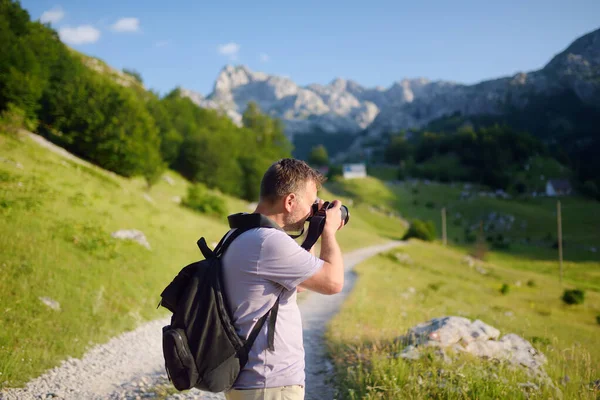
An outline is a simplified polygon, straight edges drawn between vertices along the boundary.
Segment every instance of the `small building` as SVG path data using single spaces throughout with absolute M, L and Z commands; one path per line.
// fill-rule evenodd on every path
M 558 196 L 570 195 L 572 192 L 572 188 L 568 180 L 564 179 L 553 179 L 547 181 L 546 188 L 546 195 L 551 197 Z
M 355 164 L 343 164 L 343 177 L 346 179 L 359 178 L 363 178 L 367 176 L 366 169 L 366 165 L 363 163 L 359 163 Z

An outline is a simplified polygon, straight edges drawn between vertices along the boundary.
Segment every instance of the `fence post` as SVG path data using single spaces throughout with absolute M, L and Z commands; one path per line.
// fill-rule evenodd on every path
M 557 214 L 558 246 L 559 255 L 560 277 L 560 283 L 562 287 L 563 280 L 563 259 L 562 236 L 562 227 L 561 208 L 561 204 L 560 199 L 557 203 Z
M 442 222 L 443 240 L 443 245 L 446 246 L 447 246 L 447 237 L 446 218 L 446 207 L 442 208 Z

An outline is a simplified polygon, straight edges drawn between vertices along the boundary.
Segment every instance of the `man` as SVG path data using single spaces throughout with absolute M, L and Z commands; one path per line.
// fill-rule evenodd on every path
M 276 229 L 258 228 L 245 232 L 232 242 L 222 258 L 225 292 L 237 332 L 242 338 L 247 338 L 257 321 L 269 311 L 279 297 L 280 301 L 274 336 L 274 352 L 268 349 L 268 324 L 264 325 L 250 352 L 248 361 L 231 390 L 226 395 L 228 400 L 249 399 L 303 399 L 305 379 L 301 315 L 296 300 L 298 288 L 308 289 L 324 294 L 337 294 L 343 289 L 344 271 L 342 254 L 335 237 L 336 231 L 343 226 L 339 201 L 335 200 L 326 212 L 326 222 L 321 237 L 321 249 L 319 258 L 304 249 L 284 232 Z M 300 231 L 311 213 L 312 205 L 317 200 L 317 191 L 324 180 L 323 176 L 302 161 L 293 159 L 282 159 L 271 166 L 264 175 L 261 184 L 259 202 L 255 211 L 269 218 L 286 231 Z

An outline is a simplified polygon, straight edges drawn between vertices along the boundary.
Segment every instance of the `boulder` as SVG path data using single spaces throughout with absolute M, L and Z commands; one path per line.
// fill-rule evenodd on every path
M 480 320 L 471 321 L 467 318 L 454 316 L 445 316 L 422 323 L 410 329 L 407 334 L 397 339 L 406 346 L 399 356 L 406 359 L 418 359 L 423 348 L 430 347 L 438 347 L 438 351 L 446 349 L 451 349 L 457 352 L 466 352 L 482 358 L 498 360 L 525 367 L 536 375 L 547 378 L 542 366 L 547 362 L 546 357 L 532 346 L 528 341 L 517 335 L 510 333 L 500 338 L 500 331 Z M 448 358 L 445 351 L 444 359 Z

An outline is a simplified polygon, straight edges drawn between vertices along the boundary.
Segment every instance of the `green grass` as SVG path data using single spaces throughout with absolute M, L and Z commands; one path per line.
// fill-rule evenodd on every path
M 447 226 L 449 242 L 459 245 L 465 245 L 464 230 L 467 226 L 476 225 L 491 212 L 515 216 L 515 221 L 510 230 L 503 234 L 514 243 L 521 243 L 528 239 L 530 244 L 520 255 L 526 256 L 530 249 L 535 248 L 532 258 L 556 259 L 556 250 L 552 248 L 557 236 L 556 199 L 548 198 L 528 198 L 508 200 L 476 196 L 468 200 L 460 200 L 460 194 L 463 189 L 463 185 L 452 186 L 439 184 L 426 185 L 421 183 L 415 186 L 408 184 L 390 185 L 389 189 L 395 196 L 395 208 L 405 215 L 414 218 L 430 219 L 435 222 L 439 236 L 441 237 L 441 208 L 447 207 Z M 600 261 L 600 248 L 597 253 L 590 252 L 591 247 L 598 246 L 600 219 L 600 202 L 575 196 L 561 198 L 564 248 L 564 259 L 575 261 Z
M 483 276 L 463 262 L 463 251 L 412 240 L 409 245 L 363 263 L 356 269 L 359 276 L 356 286 L 339 314 L 330 324 L 327 335 L 330 351 L 336 366 L 336 376 L 341 398 L 355 399 L 398 398 L 526 398 L 518 384 L 534 380 L 524 375 L 523 370 L 495 366 L 491 362 L 460 357 L 451 365 L 444 364 L 435 357 L 425 357 L 418 361 L 408 361 L 394 356 L 400 349 L 393 341 L 410 327 L 433 318 L 448 315 L 457 315 L 481 320 L 499 329 L 502 334 L 515 333 L 531 341 L 549 359 L 545 369 L 566 398 L 595 398 L 599 394 L 589 391 L 589 383 L 598 378 L 600 361 L 600 331 L 595 319 L 600 310 L 600 293 L 587 292 L 585 304 L 578 306 L 567 306 L 561 302 L 562 289 L 555 278 L 543 273 L 516 269 L 509 261 L 501 260 L 481 264 L 489 273 Z M 539 394 L 531 394 L 535 398 L 556 397 L 555 390 L 544 386 Z M 399 261 L 395 253 L 407 253 L 413 262 Z M 510 284 L 510 292 L 502 296 L 500 289 L 504 283 Z M 565 386 L 559 383 L 567 374 L 570 380 Z M 525 285 L 530 279 L 535 282 L 534 288 Z M 417 291 L 407 296 L 411 287 Z
M 195 243 L 200 236 L 205 236 L 209 244 L 218 241 L 227 229 L 226 220 L 200 215 L 174 202 L 173 196 L 185 197 L 189 183 L 172 171 L 166 172 L 176 183 L 172 186 L 161 180 L 147 192 L 142 178 L 125 179 L 87 163 L 74 162 L 50 151 L 24 137 L 19 138 L 0 134 L 0 297 L 2 301 L 0 311 L 0 386 L 19 386 L 69 356 L 78 358 L 90 347 L 124 331 L 132 329 L 144 321 L 166 315 L 164 309 L 156 310 L 160 293 L 182 267 L 202 257 Z M 351 207 L 352 221 L 338 235 L 343 252 L 401 237 L 404 229 L 398 219 L 361 207 Z M 151 252 L 137 243 L 113 239 L 110 234 L 119 229 L 138 229 L 144 233 L 152 248 Z M 247 202 L 224 196 L 229 212 L 251 211 Z M 54 311 L 40 301 L 39 297 L 48 297 L 60 303 L 60 311 Z M 324 190 L 319 196 L 330 199 L 332 195 Z
M 516 217 L 510 230 L 502 233 L 510 242 L 510 248 L 501 250 L 492 248 L 488 255 L 490 261 L 502 261 L 513 268 L 544 273 L 559 278 L 558 250 L 553 247 L 557 239 L 556 199 L 546 198 L 531 198 L 507 200 L 477 196 L 469 200 L 459 200 L 464 185 L 423 184 L 386 184 L 374 178 L 352 180 L 339 180 L 331 184 L 331 189 L 351 197 L 366 208 L 369 204 L 398 213 L 408 220 L 415 218 L 433 221 L 436 226 L 437 236 L 441 241 L 442 231 L 441 209 L 446 206 L 448 239 L 450 244 L 465 251 L 471 250 L 475 244 L 465 241 L 465 227 L 475 225 L 492 212 Z M 582 197 L 572 196 L 561 198 L 564 248 L 564 279 L 567 283 L 600 292 L 600 203 Z M 476 188 L 469 191 L 476 193 L 486 188 Z M 592 252 L 593 246 L 598 251 Z

